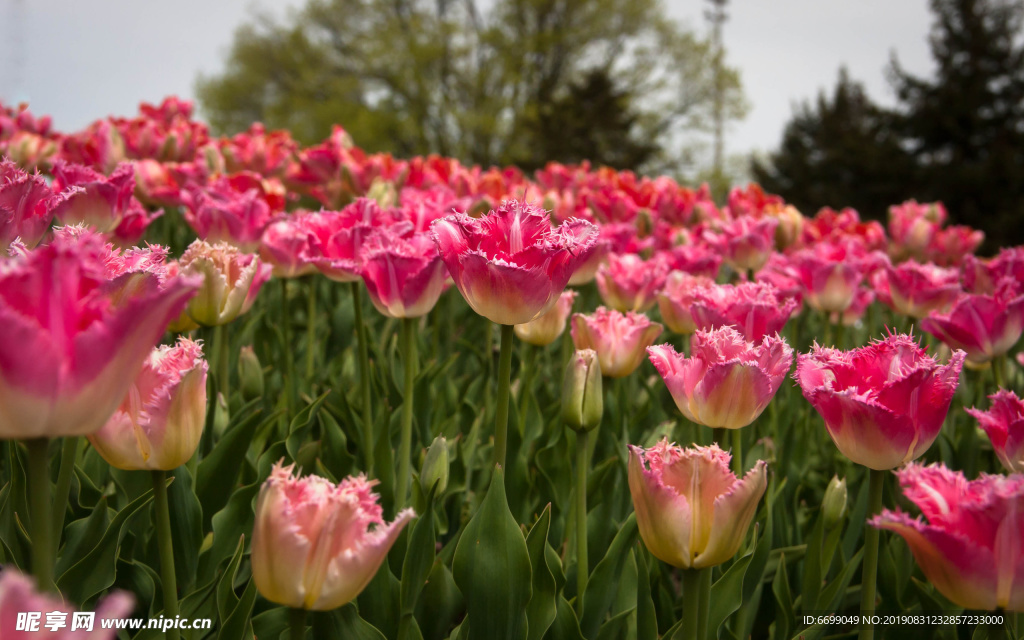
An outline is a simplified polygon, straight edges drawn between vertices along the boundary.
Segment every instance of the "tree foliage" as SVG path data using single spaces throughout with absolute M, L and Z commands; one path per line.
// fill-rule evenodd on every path
M 883 217 L 887 206 L 911 198 L 944 201 L 954 222 L 970 224 L 985 231 L 990 245 L 1024 242 L 1024 109 L 1024 3 L 1019 0 L 931 0 L 935 20 L 930 37 L 931 52 L 937 68 L 933 78 L 919 78 L 905 71 L 894 57 L 888 77 L 897 94 L 898 108 L 888 111 L 873 104 L 860 85 L 842 73 L 831 99 L 821 96 L 814 107 L 804 105 L 787 125 L 780 148 L 765 162 L 753 162 L 754 175 L 768 189 L 811 211 L 823 206 L 852 205 L 869 217 Z
M 471 0 L 313 0 L 284 23 L 262 16 L 238 29 L 223 73 L 198 79 L 197 94 L 213 128 L 228 134 L 245 128 L 253 121 L 290 129 L 297 138 L 308 143 L 324 138 L 334 123 L 341 123 L 364 149 L 407 155 L 435 152 L 482 164 L 518 162 L 533 166 L 553 157 L 569 158 L 585 151 L 606 154 L 589 157 L 593 162 L 653 169 L 675 168 L 697 137 L 709 131 L 714 85 L 710 43 L 665 17 L 661 0 L 497 0 L 491 4 Z M 744 105 L 737 71 L 725 69 L 729 118 L 742 116 Z M 600 99 L 613 111 L 601 115 L 587 100 Z M 570 112 L 590 120 L 586 129 L 568 121 Z

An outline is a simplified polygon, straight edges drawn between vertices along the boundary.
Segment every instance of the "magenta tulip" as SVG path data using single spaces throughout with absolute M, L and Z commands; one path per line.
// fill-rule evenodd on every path
M 965 356 L 962 351 L 954 352 L 948 364 L 943 365 L 928 355 L 909 335 L 893 334 L 882 340 L 848 352 L 816 345 L 810 353 L 798 355 L 795 377 L 805 396 L 823 418 L 829 434 L 841 452 L 852 461 L 876 470 L 891 469 L 920 457 L 936 439 L 955 391 Z
M 132 612 L 135 599 L 125 591 L 114 591 L 99 601 L 95 611 L 89 614 L 87 627 L 76 626 L 76 620 L 80 620 L 79 624 L 86 624 L 62 598 L 37 591 L 32 579 L 22 574 L 12 566 L 4 568 L 0 576 L 0 637 L 14 639 L 21 638 L 43 640 L 117 640 L 117 629 L 105 629 L 100 622 L 120 620 Z M 47 626 L 48 619 L 47 614 L 54 614 L 53 619 L 60 622 L 61 626 Z
M 443 290 L 447 275 L 447 271 L 430 236 L 425 233 L 400 234 L 392 231 L 381 229 L 369 236 L 361 249 L 359 259 L 362 264 L 361 274 L 372 302 L 380 313 L 392 318 L 416 318 L 427 314 L 435 305 Z
M 592 314 L 573 314 L 571 334 L 576 350 L 592 349 L 598 353 L 602 375 L 612 378 L 621 378 L 629 375 L 638 368 L 643 361 L 645 351 L 663 331 L 662 325 L 652 322 L 644 315 L 631 312 L 624 313 L 600 307 Z
M 692 295 L 690 309 L 696 329 L 708 330 L 729 325 L 737 329 L 749 342 L 760 343 L 765 337 L 778 334 L 800 304 L 795 299 L 782 297 L 772 285 L 764 282 L 747 282 L 736 285 L 714 285 L 698 289 Z
M 571 218 L 553 229 L 546 212 L 532 205 L 515 201 L 508 201 L 478 220 L 460 212 L 433 222 L 432 234 L 441 256 L 458 289 L 474 311 L 496 323 L 506 325 L 524 324 L 537 318 L 555 304 L 572 274 L 591 256 L 597 236 L 597 229 L 592 223 Z
M 974 364 L 983 364 L 1006 353 L 1016 344 L 1024 330 L 1024 291 L 1017 290 L 1017 284 L 1004 279 L 996 292 L 990 295 L 974 294 L 962 295 L 947 313 L 935 311 L 921 321 L 921 328 L 934 336 L 953 349 L 961 349 L 966 352 L 968 361 Z
M 636 254 L 611 254 L 607 262 L 597 270 L 596 276 L 599 293 L 606 306 L 622 312 L 633 311 L 642 313 L 652 308 L 656 301 L 656 297 L 663 287 L 669 271 L 669 262 L 657 255 L 649 260 L 644 260 Z
M 996 454 L 1007 470 L 1014 473 L 1024 472 L 1024 402 L 1012 391 L 1000 390 L 995 394 L 988 396 L 992 403 L 986 412 L 973 407 L 965 410 L 978 420 L 979 424 L 988 436 Z

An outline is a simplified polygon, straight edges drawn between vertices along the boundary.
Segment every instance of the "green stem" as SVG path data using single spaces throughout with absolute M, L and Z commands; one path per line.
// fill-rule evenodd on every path
M 702 640 L 706 637 L 707 617 L 707 603 L 709 596 L 704 594 L 706 581 L 710 585 L 705 576 L 710 577 L 710 569 L 702 569 L 690 568 L 681 570 L 683 591 L 683 612 L 682 623 L 675 637 L 679 640 Z M 703 626 L 704 635 L 700 634 Z
M 865 550 L 863 564 L 863 575 L 861 589 L 861 616 L 870 616 L 874 614 L 875 608 L 877 568 L 880 532 L 877 528 L 870 526 L 865 526 Z M 868 519 L 881 512 L 884 476 L 886 472 L 872 469 L 869 472 L 869 494 Z M 860 640 L 872 640 L 874 627 L 870 624 L 864 624 L 860 631 Z
M 372 412 L 370 388 L 370 370 L 366 330 L 362 312 L 361 293 L 359 287 L 359 282 L 351 282 L 351 289 L 356 329 L 359 356 L 358 361 L 358 373 L 362 405 L 364 460 L 365 470 L 368 477 L 372 477 L 374 458 L 374 427 L 372 417 Z
M 497 386 L 498 386 L 495 427 L 494 463 L 500 465 L 504 470 L 506 461 L 508 410 L 511 370 L 511 365 L 513 334 L 514 325 L 501 325 L 501 336 L 499 364 Z
M 588 432 L 578 432 L 576 440 L 577 457 L 576 482 L 576 514 L 577 518 L 576 529 L 577 542 L 576 546 L 577 560 L 577 596 L 576 603 L 577 615 L 581 620 L 583 615 L 584 599 L 589 574 L 587 524 L 587 477 L 589 460 L 588 455 Z
M 304 640 L 306 633 L 306 622 L 307 610 L 299 608 L 289 608 L 289 618 L 290 640 Z
M 167 489 L 167 472 L 162 470 L 152 470 L 152 477 L 154 495 L 153 504 L 156 535 L 160 558 L 162 587 L 164 598 L 164 617 L 173 619 L 178 615 L 179 611 L 170 518 Z M 171 628 L 166 633 L 169 640 L 177 640 L 179 636 L 178 629 Z
M 50 500 L 49 456 L 48 452 L 49 440 L 44 437 L 25 441 L 28 452 L 28 479 L 31 509 L 32 570 L 37 582 L 37 588 L 41 591 L 53 591 L 54 545 L 51 540 L 53 534 L 52 515 L 53 506 Z
M 996 391 L 1005 387 L 1005 355 L 1000 355 L 993 358 L 991 365 Z
M 708 623 L 710 604 L 710 595 L 712 579 L 712 573 L 713 567 L 708 567 L 700 569 L 698 619 L 697 638 L 703 640 L 708 638 Z
M 284 370 L 283 381 L 287 411 L 287 415 L 285 419 L 287 425 L 294 416 L 296 411 L 295 374 L 294 355 L 291 342 L 291 316 L 289 312 L 287 285 L 287 279 L 281 278 L 280 283 L 281 304 L 280 313 L 280 320 L 283 339 L 282 348 L 284 352 Z
M 318 285 L 318 281 L 316 275 L 309 276 L 307 291 L 307 334 L 306 357 L 306 378 L 312 381 L 314 374 L 314 370 L 316 346 L 317 291 Z
M 836 334 L 835 340 L 835 344 L 836 348 L 841 350 L 844 349 L 845 343 L 845 325 L 843 324 L 841 314 L 835 326 Z
M 721 448 L 727 447 L 727 430 L 723 427 L 717 427 L 713 429 L 712 441 L 716 444 Z
M 743 458 L 742 433 L 742 429 L 734 429 L 732 432 L 732 451 L 734 471 L 737 477 L 741 477 L 744 471 Z
M 80 437 L 65 437 L 63 442 L 59 472 L 53 504 L 53 523 L 54 537 L 53 544 L 55 555 L 59 548 L 64 521 L 68 505 L 71 481 L 80 441 Z
M 417 363 L 417 350 L 415 330 L 416 318 L 403 318 L 401 326 L 402 351 L 404 359 L 404 383 L 401 419 L 401 430 L 398 457 L 398 476 L 396 480 L 396 510 L 400 511 L 406 506 L 408 499 L 408 489 L 411 472 L 410 467 L 414 386 Z
M 520 432 L 525 435 L 526 414 L 530 395 L 535 377 L 536 365 L 536 358 L 539 348 L 524 341 L 521 346 L 522 352 L 522 364 L 519 376 L 520 383 L 519 414 L 520 421 L 519 428 Z
M 214 328 L 214 350 L 216 354 L 216 380 L 218 387 L 218 392 L 223 395 L 227 404 L 230 395 L 229 376 L 229 369 L 230 353 L 229 338 L 224 325 L 219 325 Z

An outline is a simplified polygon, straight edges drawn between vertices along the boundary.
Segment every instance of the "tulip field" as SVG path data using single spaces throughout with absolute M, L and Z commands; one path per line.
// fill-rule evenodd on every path
M 471 166 L 440 156 L 404 158 L 362 151 L 341 127 L 313 147 L 257 124 L 234 137 L 214 137 L 183 100 L 169 98 L 130 117 L 111 117 L 65 133 L 23 106 L 0 109 L 0 639 L 397 640 L 1019 639 L 1024 637 L 1024 329 L 1024 246 L 981 257 L 982 233 L 949 223 L 942 203 L 894 202 L 883 224 L 850 209 L 801 212 L 755 185 L 733 189 L 724 203 L 670 179 L 583 165 L 550 164 L 538 172 Z

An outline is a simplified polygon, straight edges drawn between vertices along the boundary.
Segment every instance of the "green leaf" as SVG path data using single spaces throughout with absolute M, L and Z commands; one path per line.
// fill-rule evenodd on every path
M 556 616 L 545 637 L 546 640 L 584 640 L 577 617 L 571 605 L 563 596 L 559 595 L 557 599 L 557 605 Z
M 436 561 L 417 602 L 416 616 L 420 629 L 425 640 L 442 640 L 448 636 L 448 631 L 465 609 L 464 600 L 455 583 L 450 571 L 441 561 Z
M 66 571 L 79 559 L 98 544 L 109 527 L 111 510 L 107 507 L 107 499 L 105 495 L 87 517 L 77 520 L 66 525 L 65 530 L 66 543 L 61 552 L 55 567 L 56 574 L 61 575 Z
M 241 560 L 244 554 L 245 542 L 244 536 L 240 536 L 231 560 L 217 584 L 216 589 L 216 600 L 219 617 L 223 620 L 227 618 L 239 603 L 239 599 L 235 593 L 234 585 Z
M 732 564 L 722 577 L 712 585 L 708 618 L 708 629 L 712 632 L 714 637 L 718 637 L 718 631 L 729 616 L 740 607 L 743 601 L 743 591 L 744 577 L 753 557 L 752 552 L 743 556 Z
M 638 573 L 637 587 L 637 640 L 658 640 L 657 619 L 655 605 L 652 595 L 649 571 L 647 567 L 647 552 L 642 548 L 637 548 L 636 553 L 636 561 Z
M 253 640 L 253 632 L 250 618 L 257 594 L 255 581 L 250 579 L 242 595 L 231 612 L 222 624 L 217 635 L 218 640 Z
M 100 541 L 87 553 L 61 575 L 57 582 L 58 589 L 73 602 L 83 602 L 112 585 L 116 576 L 116 562 L 122 541 L 127 533 L 128 523 L 135 514 L 152 500 L 153 492 L 149 490 L 123 508 L 111 521 Z
M 257 615 L 252 618 L 252 626 L 254 635 L 258 638 L 278 638 L 289 630 L 289 609 L 286 607 L 277 607 L 263 612 Z
M 170 474 L 174 479 L 168 487 L 168 499 L 175 570 L 178 587 L 182 592 L 187 591 L 195 581 L 198 563 L 199 551 L 203 541 L 202 516 L 202 508 L 193 488 L 193 479 L 186 466 L 181 466 Z
M 774 637 L 781 638 L 788 638 L 791 630 L 796 623 L 792 597 L 784 556 L 780 558 L 778 567 L 772 583 L 772 590 L 777 603 L 777 613 L 775 617 L 775 632 Z
M 430 493 L 427 499 L 427 506 L 412 528 L 412 532 L 403 565 L 402 572 L 400 598 L 401 605 L 400 610 L 401 615 L 411 615 L 415 610 L 417 599 L 424 585 L 435 559 L 435 536 L 433 516 L 434 488 Z
M 528 629 L 526 609 L 532 594 L 532 583 L 530 555 L 522 532 L 512 516 L 506 501 L 503 470 L 499 466 L 495 469 L 488 492 L 478 511 L 467 525 L 458 544 L 453 561 L 453 575 L 466 600 L 469 629 L 469 640 L 525 640 Z
M 212 518 L 213 541 L 209 549 L 201 555 L 199 569 L 199 582 L 204 583 L 212 580 L 220 564 L 232 555 L 239 539 L 244 535 L 252 533 L 254 522 L 253 499 L 258 495 L 261 485 L 256 483 L 235 490 L 226 506 Z
M 375 627 L 361 618 L 355 606 L 350 603 L 344 606 L 329 612 L 311 612 L 312 624 L 312 637 L 316 639 L 325 638 L 351 640 L 386 640 L 385 636 Z
M 310 442 L 312 426 L 322 404 L 331 391 L 326 391 L 295 415 L 290 424 L 286 444 L 288 453 L 292 460 L 300 460 L 299 451 L 302 446 Z
M 529 625 L 528 640 L 541 640 L 556 617 L 557 605 L 555 580 L 546 560 L 546 549 L 551 517 L 551 504 L 549 503 L 544 509 L 528 535 L 526 541 L 531 563 L 533 593 L 527 608 L 527 616 Z
M 600 630 L 596 637 L 596 640 L 618 640 L 628 637 L 628 632 L 630 619 L 635 613 L 635 609 L 629 609 L 614 616 L 602 625 Z
M 385 559 L 372 580 L 358 597 L 358 605 L 361 615 L 372 625 L 379 630 L 388 638 L 396 638 L 399 618 L 396 614 L 400 607 L 400 583 L 390 570 L 388 560 Z
M 581 629 L 584 636 L 588 638 L 596 636 L 609 610 L 617 592 L 618 578 L 622 572 L 629 555 L 629 551 L 636 539 L 638 533 L 635 513 L 631 513 L 615 536 L 605 556 L 598 564 L 589 577 L 585 595 Z

